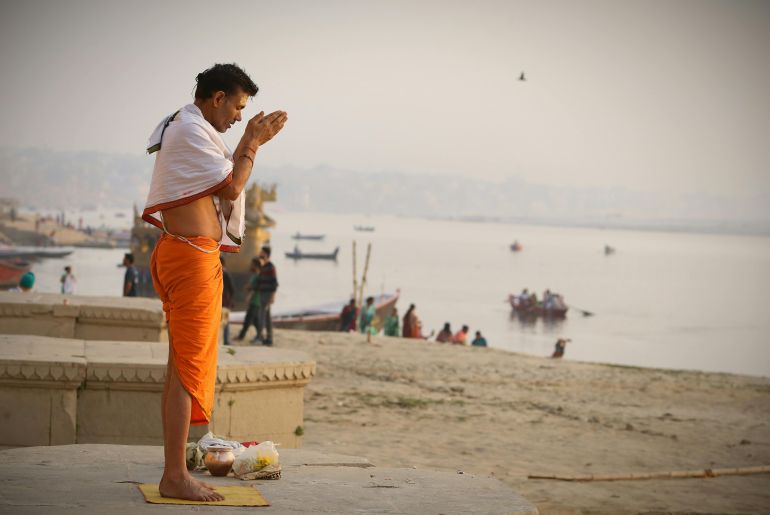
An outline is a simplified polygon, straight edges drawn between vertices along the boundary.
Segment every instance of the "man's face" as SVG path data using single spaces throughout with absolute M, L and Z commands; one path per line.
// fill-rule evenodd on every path
M 237 121 L 241 121 L 241 111 L 246 107 L 249 96 L 239 88 L 235 93 L 228 95 L 221 91 L 215 93 L 213 101 L 214 112 L 213 113 L 213 120 L 209 120 L 217 131 L 221 133 L 225 132 L 234 125 Z
M 262 262 L 263 263 L 267 263 L 269 260 L 269 258 L 265 252 L 260 252 L 260 253 L 259 257 Z

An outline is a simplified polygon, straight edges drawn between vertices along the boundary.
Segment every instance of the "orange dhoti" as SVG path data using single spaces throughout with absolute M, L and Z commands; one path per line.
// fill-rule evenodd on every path
M 221 303 L 223 284 L 218 245 L 214 240 L 204 237 L 187 238 L 189 242 L 210 253 L 204 252 L 183 241 L 164 233 L 157 243 L 151 258 L 151 270 L 154 287 L 162 302 L 168 325 L 170 347 L 170 360 L 176 371 L 183 387 L 192 396 L 191 425 L 204 424 L 210 422 L 213 405 L 217 365 L 217 339 L 221 316 Z

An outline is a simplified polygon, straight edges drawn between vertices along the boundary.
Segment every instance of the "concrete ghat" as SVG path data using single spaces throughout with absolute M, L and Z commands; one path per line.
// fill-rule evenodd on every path
M 91 341 L 21 335 L 0 335 L 0 430 L 0 446 L 58 445 L 79 443 L 162 444 L 160 403 L 165 374 L 168 347 L 166 343 Z M 241 441 L 254 439 L 279 441 L 284 447 L 300 447 L 302 440 L 294 431 L 303 424 L 303 390 L 315 373 L 315 363 L 306 353 L 283 349 L 256 347 L 237 347 L 232 355 L 220 348 L 214 411 L 210 425 L 195 427 L 190 436 L 194 438 L 208 431 Z
M 283 476 L 280 480 L 243 482 L 232 478 L 205 477 L 206 481 L 220 485 L 255 485 L 272 506 L 263 508 L 153 505 L 145 502 L 134 483 L 158 483 L 162 469 L 162 447 L 102 445 L 69 445 L 63 446 L 13 449 L 0 452 L 0 513 L 29 514 L 77 514 L 132 513 L 213 513 L 244 514 L 248 513 L 283 514 L 315 513 L 440 514 L 478 513 L 493 514 L 538 514 L 535 507 L 496 479 L 417 469 L 375 468 L 363 458 L 338 455 L 324 455 L 303 450 L 281 449 Z
M 75 339 L 153 342 L 168 342 L 168 333 L 162 305 L 159 299 L 121 297 L 65 295 L 44 293 L 21 294 L 12 292 L 0 292 L 0 334 L 23 334 Z M 230 313 L 224 309 L 219 331 L 219 342 L 223 343 L 223 332 Z
M 12 292 L 0 292 L 0 334 L 25 334 L 91 340 L 153 341 L 168 341 L 167 331 L 161 302 L 157 299 L 139 298 L 83 296 L 40 293 L 21 294 Z

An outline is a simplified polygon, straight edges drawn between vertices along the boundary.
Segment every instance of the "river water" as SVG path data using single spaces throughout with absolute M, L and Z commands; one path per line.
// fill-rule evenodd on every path
M 427 332 L 450 322 L 455 332 L 463 323 L 483 333 L 492 347 L 538 355 L 550 355 L 557 338 L 571 338 L 564 358 L 630 365 L 770 375 L 770 238 L 766 237 L 536 226 L 283 211 L 277 208 L 271 213 L 280 223 L 273 231 L 274 260 L 281 282 L 275 310 L 284 310 L 349 298 L 352 291 L 352 242 L 357 240 L 358 272 L 361 276 L 367 243 L 373 244 L 366 293 L 401 290 L 400 313 L 413 302 Z M 73 264 L 80 294 L 119 295 L 123 270 L 117 267 L 125 250 L 80 249 L 66 258 L 35 263 L 39 291 L 57 291 L 62 266 Z M 571 308 L 565 320 L 552 323 L 522 321 L 511 315 L 506 296 L 525 287 L 541 295 L 546 288 L 562 293 Z M 305 252 L 329 252 L 340 246 L 338 262 L 290 261 L 282 255 L 297 243 L 290 236 L 296 232 L 326 234 L 323 242 L 299 242 Z M 522 252 L 512 253 L 508 247 L 515 238 L 525 246 Z M 356 232 L 354 225 L 375 226 L 374 233 Z M 604 256 L 605 243 L 618 249 L 614 255 Z M 592 312 L 595 316 L 585 317 L 576 308 Z M 116 225 L 125 224 L 130 217 L 121 217 Z

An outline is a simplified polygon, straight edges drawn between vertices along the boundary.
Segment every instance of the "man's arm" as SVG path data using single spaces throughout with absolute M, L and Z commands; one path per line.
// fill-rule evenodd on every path
M 283 127 L 287 119 L 287 114 L 282 111 L 276 111 L 266 116 L 261 112 L 249 120 L 245 131 L 233 155 L 233 178 L 230 184 L 218 192 L 222 197 L 231 201 L 236 199 L 244 189 L 249 179 L 256 155 L 256 153 L 260 146 L 271 140 Z

